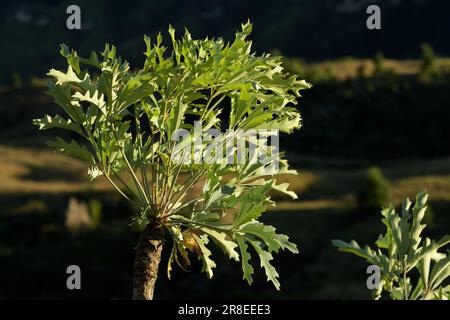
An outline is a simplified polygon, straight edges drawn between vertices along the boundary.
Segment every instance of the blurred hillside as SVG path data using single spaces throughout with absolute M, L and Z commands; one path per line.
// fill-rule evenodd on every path
M 106 41 L 116 44 L 130 61 L 139 64 L 144 45 L 142 39 L 144 33 L 155 36 L 158 31 L 163 30 L 171 23 L 181 32 L 186 25 L 194 37 L 221 36 L 230 40 L 241 22 L 251 19 L 254 24 L 254 48 L 259 51 L 281 50 L 284 55 L 299 57 L 315 61 L 350 56 L 361 58 L 371 56 L 378 50 L 393 58 L 417 58 L 420 53 L 420 43 L 429 42 L 440 55 L 450 55 L 450 43 L 448 39 L 450 24 L 447 16 L 450 9 L 450 2 L 442 0 L 380 0 L 376 1 L 356 0 L 305 0 L 301 1 L 289 0 L 274 1 L 226 0 L 209 1 L 205 0 L 185 1 L 180 0 L 128 1 L 62 1 L 38 0 L 34 1 L 19 0 L 15 1 L 3 1 L 0 13 L 0 84 L 9 83 L 15 73 L 27 78 L 34 75 L 39 77 L 46 73 L 49 65 L 61 65 L 57 51 L 61 42 L 78 49 L 83 56 L 93 49 L 100 50 Z M 364 11 L 370 2 L 380 5 L 382 12 L 382 30 L 370 31 L 366 28 L 367 15 Z M 65 27 L 67 6 L 75 3 L 80 6 L 82 14 L 82 30 L 70 31 Z

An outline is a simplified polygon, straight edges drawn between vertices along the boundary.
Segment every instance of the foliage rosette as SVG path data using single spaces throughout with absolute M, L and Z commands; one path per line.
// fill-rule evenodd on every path
M 252 154 L 246 154 L 248 161 L 230 163 L 227 159 L 237 157 L 235 148 L 227 148 L 226 141 L 242 138 L 229 133 L 219 143 L 227 156 L 208 163 L 201 161 L 176 161 L 180 153 L 180 145 L 197 145 L 181 155 L 194 159 L 209 146 L 207 141 L 199 142 L 195 134 L 195 122 L 201 123 L 201 135 L 208 136 L 209 128 L 221 131 L 272 130 L 289 133 L 301 127 L 301 118 L 296 106 L 301 90 L 311 87 L 308 83 L 284 72 L 280 58 L 267 54 L 257 55 L 251 51 L 251 42 L 247 39 L 253 26 L 247 21 L 230 44 L 221 39 L 193 39 L 187 29 L 179 40 L 173 28 L 169 26 L 170 50 L 163 45 L 162 35 L 158 34 L 154 43 L 145 35 L 145 63 L 141 69 L 132 69 L 128 62 L 118 57 L 115 47 L 107 44 L 101 53 L 92 52 L 89 58 L 83 58 L 65 45 L 61 45 L 61 54 L 67 59 L 68 67 L 66 72 L 53 69 L 47 75 L 51 77 L 48 93 L 63 110 L 63 115 L 46 116 L 33 122 L 41 129 L 59 128 L 75 132 L 83 139 L 68 141 L 58 138 L 48 144 L 58 150 L 87 161 L 90 166 L 88 172 L 92 180 L 102 176 L 108 179 L 121 195 L 133 203 L 136 209 L 133 222 L 143 226 L 150 224 L 164 229 L 170 236 L 173 243 L 167 269 L 169 277 L 174 263 L 185 269 L 190 265 L 191 253 L 196 254 L 203 264 L 203 270 L 211 279 L 215 266 L 210 249 L 211 242 L 220 247 L 229 258 L 241 262 L 244 279 L 251 285 L 254 270 L 250 262 L 252 255 L 257 255 L 269 281 L 279 290 L 279 275 L 272 264 L 273 254 L 285 249 L 298 254 L 297 248 L 286 235 L 278 234 L 273 226 L 266 225 L 258 220 L 268 206 L 275 205 L 270 196 L 274 189 L 296 199 L 296 194 L 288 189 L 288 183 L 277 183 L 277 174 L 298 174 L 290 169 L 283 153 L 269 148 L 269 156 L 263 161 L 250 162 Z M 174 139 L 174 134 L 181 130 L 188 133 L 182 143 Z M 244 142 L 262 148 L 262 143 L 244 138 Z M 276 162 L 277 171 L 271 170 Z

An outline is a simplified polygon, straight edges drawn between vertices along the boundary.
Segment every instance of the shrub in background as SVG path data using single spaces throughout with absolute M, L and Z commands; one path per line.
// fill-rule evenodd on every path
M 102 212 L 102 203 L 99 199 L 93 198 L 88 201 L 88 208 L 89 214 L 91 218 L 92 223 L 92 227 L 95 228 L 99 226 L 101 222 Z
M 19 73 L 18 72 L 14 72 L 12 75 L 12 88 L 15 89 L 19 89 L 23 88 L 24 85 L 22 75 Z
M 421 62 L 419 75 L 418 76 L 419 80 L 428 84 L 434 81 L 439 80 L 440 77 L 436 63 L 436 56 L 433 49 L 431 45 L 427 43 L 423 43 L 421 46 L 421 56 L 420 60 Z
M 373 58 L 373 73 L 375 76 L 379 76 L 383 74 L 385 71 L 384 61 L 385 59 L 384 54 L 381 52 L 377 52 Z
M 388 180 L 384 176 L 380 168 L 376 167 L 370 167 L 367 171 L 365 175 L 358 194 L 358 203 L 360 207 L 367 208 L 378 208 L 386 204 L 388 199 L 390 185 Z

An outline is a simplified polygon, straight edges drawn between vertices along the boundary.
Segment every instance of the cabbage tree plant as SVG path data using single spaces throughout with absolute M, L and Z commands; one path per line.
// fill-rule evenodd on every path
M 442 252 L 444 247 L 450 243 L 450 234 L 437 241 L 426 237 L 422 239 L 422 232 L 426 226 L 422 222 L 427 210 L 428 193 L 422 192 L 416 196 L 415 204 L 412 208 L 412 202 L 408 199 L 403 203 L 401 214 L 391 205 L 381 211 L 383 217 L 382 221 L 386 228 L 386 234 L 380 235 L 375 244 L 377 248 L 373 249 L 367 246 L 362 249 L 355 240 L 348 243 L 338 240 L 333 240 L 333 245 L 341 251 L 354 254 L 366 260 L 369 264 L 378 266 L 381 274 L 381 280 L 377 288 L 373 290 L 373 299 L 381 299 L 384 291 L 392 300 L 450 300 L 450 256 L 448 251 Z
M 251 285 L 254 271 L 251 261 L 252 254 L 258 259 L 267 276 L 276 288 L 280 290 L 279 275 L 271 262 L 274 254 L 283 248 L 298 254 L 297 246 L 290 242 L 288 236 L 277 233 L 274 227 L 261 223 L 259 219 L 268 206 L 274 205 L 269 192 L 276 190 L 296 199 L 296 194 L 288 189 L 288 183 L 277 183 L 276 174 L 295 174 L 276 147 L 268 147 L 269 135 L 248 136 L 237 133 L 248 130 L 289 133 L 300 128 L 300 114 L 295 106 L 301 90 L 310 87 L 308 83 L 284 72 L 280 58 L 266 54 L 258 55 L 251 51 L 251 42 L 247 39 L 253 26 L 247 21 L 230 44 L 221 39 L 193 39 L 187 29 L 181 38 L 177 38 L 173 28 L 169 27 L 170 41 L 167 48 L 163 43 L 162 35 L 158 34 L 155 42 L 145 35 L 145 62 L 141 68 L 131 68 L 128 62 L 119 57 L 114 46 L 106 44 L 104 51 L 99 53 L 92 52 L 88 58 L 83 58 L 65 45 L 61 45 L 61 53 L 67 60 L 68 66 L 66 71 L 51 69 L 47 75 L 52 79 L 47 92 L 61 108 L 61 114 L 49 115 L 33 121 L 41 129 L 61 128 L 76 133 L 80 139 L 67 141 L 59 137 L 48 143 L 51 147 L 89 162 L 88 172 L 92 180 L 99 178 L 107 179 L 119 194 L 134 205 L 133 222 L 141 226 L 142 232 L 135 253 L 133 299 L 152 299 L 163 247 L 171 251 L 166 270 L 169 277 L 174 264 L 187 269 L 193 255 L 202 261 L 202 269 L 210 279 L 216 266 L 210 250 L 212 243 L 221 248 L 230 259 L 240 261 L 244 279 Z M 238 140 L 246 146 L 252 146 L 257 152 L 241 152 L 229 142 Z M 211 130 L 223 132 L 220 139 L 213 139 Z M 207 161 L 201 156 L 209 152 L 214 161 Z M 250 161 L 260 157 L 262 151 L 266 156 L 262 161 Z M 226 156 L 214 157 L 222 150 Z

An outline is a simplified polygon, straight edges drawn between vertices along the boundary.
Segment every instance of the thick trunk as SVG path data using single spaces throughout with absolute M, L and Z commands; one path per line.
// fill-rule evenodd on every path
M 133 300 L 152 300 L 160 262 L 163 245 L 163 232 L 161 228 L 155 228 L 149 225 L 147 225 L 141 234 L 136 251 L 134 266 L 134 279 Z

